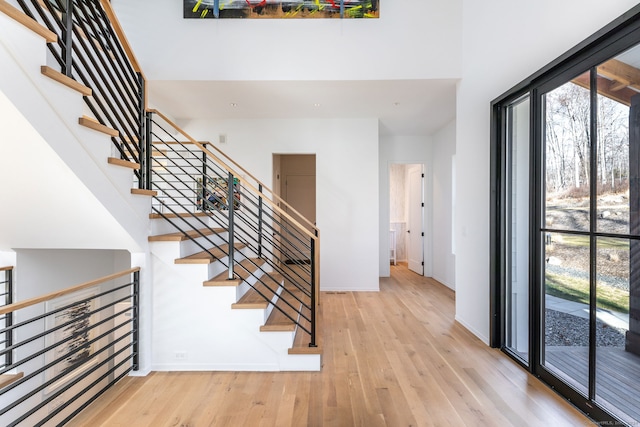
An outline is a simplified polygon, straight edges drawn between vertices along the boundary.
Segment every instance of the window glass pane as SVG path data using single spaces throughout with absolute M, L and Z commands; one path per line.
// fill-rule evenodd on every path
M 506 300 L 506 346 L 522 357 L 524 362 L 528 364 L 529 340 L 529 218 L 529 121 L 530 104 L 528 96 L 511 104 L 507 109 L 507 148 L 509 160 L 507 164 L 507 236 L 506 249 L 508 261 L 508 276 L 506 282 L 507 291 Z
M 589 204 L 590 126 L 590 110 L 589 73 L 587 72 L 545 95 L 545 168 L 546 176 L 545 189 L 546 193 L 545 214 L 546 228 L 560 230 L 589 231 Z
M 630 252 L 638 253 L 640 242 L 606 237 L 602 237 L 597 240 L 597 273 L 596 368 L 596 401 L 629 423 L 640 421 L 640 346 L 634 345 L 634 340 L 629 333 L 629 324 L 630 286 L 632 277 L 637 289 L 639 264 L 631 268 Z M 634 264 L 640 263 L 640 258 L 634 257 Z
M 545 298 L 543 356 L 542 364 L 548 369 L 584 395 L 588 395 L 589 355 L 589 301 L 590 297 L 589 278 L 589 236 L 558 233 L 545 233 L 544 295 Z
M 597 201 L 597 229 L 601 232 L 623 234 L 629 234 L 629 116 L 630 94 L 625 94 L 622 88 L 612 92 L 611 88 L 614 81 L 602 76 L 602 73 L 612 76 L 612 70 L 616 67 L 620 67 L 621 63 L 615 58 L 598 67 L 598 87 L 597 108 L 598 112 L 597 157 L 598 196 Z

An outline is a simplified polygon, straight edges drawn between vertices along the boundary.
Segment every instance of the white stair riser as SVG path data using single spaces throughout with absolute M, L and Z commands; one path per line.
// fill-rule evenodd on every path
M 274 304 L 269 304 L 266 310 L 265 311 L 265 317 L 264 321 L 266 322 L 267 320 L 274 308 Z M 276 303 L 278 299 L 278 295 L 282 292 L 282 288 L 283 287 L 279 286 L 276 291 L 276 295 L 274 295 L 271 299 L 271 303 Z M 273 289 L 274 285 L 273 286 L 270 282 L 269 286 Z
M 188 216 L 190 217 L 169 218 L 170 222 L 163 218 L 153 219 L 151 222 L 151 235 L 159 235 L 171 233 L 178 231 L 177 227 L 185 230 L 194 228 L 199 229 L 208 227 L 215 228 L 223 228 L 210 218 L 200 216 L 196 217 Z M 153 206 L 157 206 L 158 202 L 154 199 L 152 203 Z M 168 214 L 169 212 L 165 210 L 164 212 Z
M 178 241 L 160 241 L 158 242 L 151 242 L 150 245 L 151 249 L 154 254 L 166 262 L 175 262 L 175 260 L 203 251 L 201 247 L 190 241 L 176 242 Z M 238 262 L 245 259 L 245 248 L 234 251 L 234 259 Z M 204 247 L 211 247 L 213 246 L 203 241 L 202 243 Z M 222 259 L 226 262 L 226 256 Z
M 224 232 L 219 235 L 215 234 L 207 235 L 203 237 L 202 236 L 195 239 L 195 241 L 190 239 L 180 242 L 180 248 L 181 256 L 184 257 L 200 252 L 204 250 L 203 248 L 208 248 L 215 247 L 215 245 L 221 246 L 226 244 L 228 233 Z

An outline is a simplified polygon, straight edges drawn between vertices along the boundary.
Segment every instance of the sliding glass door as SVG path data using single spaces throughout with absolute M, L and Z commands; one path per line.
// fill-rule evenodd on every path
M 492 270 L 496 285 L 493 291 L 492 341 L 534 374 L 544 380 L 586 413 L 598 420 L 640 425 L 640 46 L 640 23 L 636 30 L 627 30 L 627 40 L 620 36 L 575 60 L 539 76 L 493 103 L 492 166 L 493 189 Z

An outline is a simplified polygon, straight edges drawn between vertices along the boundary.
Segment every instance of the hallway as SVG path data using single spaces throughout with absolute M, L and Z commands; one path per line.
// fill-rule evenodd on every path
M 531 376 L 499 351 L 491 349 L 454 321 L 454 293 L 439 283 L 408 271 L 404 265 L 391 266 L 392 277 L 380 279 L 380 292 L 323 292 L 321 301 L 322 321 L 323 370 L 318 373 L 194 372 L 156 372 L 145 378 L 128 377 L 70 424 L 74 426 L 353 426 L 548 426 L 567 426 L 592 425 L 588 420 L 539 381 Z

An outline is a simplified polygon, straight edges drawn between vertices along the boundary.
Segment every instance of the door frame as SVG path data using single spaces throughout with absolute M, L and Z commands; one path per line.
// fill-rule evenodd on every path
M 433 244 L 432 221 L 433 213 L 432 202 L 433 198 L 432 193 L 432 171 L 429 165 L 423 161 L 411 161 L 413 160 L 397 161 L 393 160 L 388 162 L 387 167 L 387 181 L 389 194 L 390 190 L 391 166 L 395 164 L 404 165 L 420 165 L 424 176 L 423 181 L 423 201 L 425 205 L 423 209 L 422 221 L 423 231 L 425 235 L 423 241 L 423 260 L 424 264 L 423 275 L 426 277 L 431 277 L 433 273 L 432 262 L 432 250 Z M 385 248 L 389 248 L 389 232 L 391 220 L 391 205 L 390 198 L 386 206 L 388 223 L 384 226 L 385 231 L 380 245 Z
M 407 202 L 407 231 L 408 235 L 407 254 L 407 258 L 409 269 L 414 272 L 423 276 L 425 275 L 425 243 L 426 239 L 425 224 L 425 203 L 424 196 L 425 180 L 424 165 L 420 164 L 409 164 L 407 170 L 407 193 L 408 197 Z M 411 229 L 413 228 L 411 220 L 413 210 L 417 204 L 421 204 L 420 208 L 419 223 L 421 236 L 420 255 L 421 261 L 416 261 L 421 263 L 421 273 L 411 268 L 412 241 L 415 237 L 415 231 L 411 234 Z M 412 198 L 412 189 L 411 174 L 415 169 L 421 176 L 419 177 L 420 181 L 420 201 L 417 201 Z
M 273 190 L 276 195 L 286 202 L 285 185 L 286 173 L 291 171 L 285 170 L 283 166 L 284 163 L 283 158 L 297 156 L 312 156 L 314 161 L 313 174 L 309 174 L 308 177 L 313 175 L 315 184 L 314 190 L 315 194 L 314 218 L 313 223 L 317 222 L 317 153 L 272 153 L 272 168 Z M 286 225 L 287 220 L 282 218 L 279 222 L 278 229 L 282 226 Z M 287 258 L 287 253 L 279 252 L 277 257 L 283 259 Z M 278 206 L 282 207 L 278 201 Z M 305 260 L 297 260 L 301 262 Z

